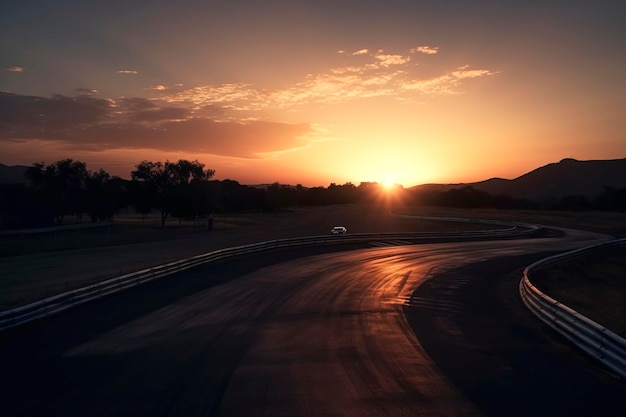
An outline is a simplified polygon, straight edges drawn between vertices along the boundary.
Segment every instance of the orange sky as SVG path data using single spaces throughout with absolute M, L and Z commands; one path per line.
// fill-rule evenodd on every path
M 0 163 L 14 166 L 72 158 L 86 162 L 90 170 L 103 169 L 126 178 L 140 160 L 197 159 L 216 171 L 216 179 L 233 179 L 246 184 L 277 182 L 313 186 L 335 183 L 390 180 L 408 186 L 431 182 L 470 182 L 495 177 L 513 178 L 542 165 L 568 157 L 581 160 L 626 158 L 626 54 L 623 10 L 617 2 L 570 2 L 554 1 L 515 3 L 484 1 L 451 3 L 389 0 L 385 1 L 199 2 L 134 1 L 127 5 L 63 0 L 52 3 L 42 1 L 0 6 L 0 39 L 12 40 L 0 43 Z

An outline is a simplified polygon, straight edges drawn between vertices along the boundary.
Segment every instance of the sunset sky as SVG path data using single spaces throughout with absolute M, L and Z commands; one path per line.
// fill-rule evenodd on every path
M 582 160 L 625 158 L 626 154 L 626 17 L 622 1 L 540 1 L 298 0 L 270 1 L 108 0 L 27 0 L 0 3 L 0 164 L 21 165 L 71 158 L 86 162 L 89 170 L 103 169 L 125 178 L 139 161 L 195 159 L 216 170 L 216 179 L 234 179 L 245 185 L 276 182 L 309 186 L 391 180 L 407 187 L 425 183 L 473 182 L 493 177 L 514 178 L 540 166 L 568 157 Z

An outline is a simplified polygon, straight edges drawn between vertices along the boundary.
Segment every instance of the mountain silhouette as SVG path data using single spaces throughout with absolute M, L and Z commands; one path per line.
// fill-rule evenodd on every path
M 593 198 L 604 191 L 604 187 L 621 188 L 626 188 L 626 159 L 581 161 L 570 158 L 566 158 L 557 163 L 550 163 L 511 180 L 499 178 L 494 178 L 479 182 L 454 184 L 426 184 L 411 188 L 415 190 L 438 190 L 445 191 L 450 189 L 471 186 L 478 190 L 485 191 L 493 195 L 508 195 L 515 198 L 522 198 L 532 200 L 544 200 L 557 199 L 564 196 L 577 195 Z

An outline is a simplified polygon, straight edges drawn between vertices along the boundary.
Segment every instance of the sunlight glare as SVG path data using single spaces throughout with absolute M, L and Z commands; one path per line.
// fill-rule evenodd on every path
M 387 190 L 389 190 L 393 188 L 395 184 L 393 180 L 389 178 L 386 178 L 382 183 L 383 187 Z

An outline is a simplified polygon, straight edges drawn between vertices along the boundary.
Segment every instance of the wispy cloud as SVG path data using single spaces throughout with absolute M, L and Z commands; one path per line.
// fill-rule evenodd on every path
M 167 90 L 167 87 L 163 85 L 155 85 L 147 87 L 146 86 L 145 90 L 162 91 L 163 91 Z
M 420 53 L 424 54 L 429 55 L 437 54 L 439 49 L 438 47 L 424 46 L 419 46 L 414 48 L 413 48 L 409 51 L 412 53 Z
M 381 63 L 379 64 L 385 67 L 388 67 L 392 65 L 399 65 L 404 64 L 410 61 L 410 57 L 406 57 L 401 55 L 391 55 L 380 53 L 373 56 Z
M 484 69 L 480 70 L 473 70 L 469 69 L 469 64 L 464 66 L 460 67 L 455 71 L 452 72 L 452 75 L 459 80 L 463 79 L 476 78 L 494 74 L 496 73 Z
M 330 68 L 325 72 L 307 75 L 303 81 L 274 90 L 259 90 L 250 84 L 240 83 L 200 86 L 189 89 L 179 89 L 177 93 L 163 95 L 162 99 L 168 102 L 181 104 L 187 102 L 196 105 L 218 105 L 233 111 L 249 112 L 270 109 L 288 109 L 309 104 L 326 104 L 339 103 L 351 100 L 378 97 L 391 97 L 401 101 L 406 101 L 419 95 L 453 94 L 458 93 L 463 81 L 492 75 L 497 72 L 485 69 L 471 69 L 467 66 L 458 67 L 434 77 L 422 78 L 412 61 L 411 53 L 417 52 L 428 55 L 436 54 L 439 48 L 427 46 L 420 46 L 409 50 L 409 55 L 385 53 L 382 49 L 372 53 L 367 48 L 353 52 L 346 59 L 357 55 L 371 58 L 366 62 L 362 62 L 358 65 L 352 65 Z
M 257 90 L 250 84 L 242 83 L 233 83 L 231 84 L 211 85 L 199 86 L 179 91 L 169 95 L 165 95 L 161 98 L 170 103 L 190 103 L 197 106 L 217 105 L 238 110 L 261 110 L 269 98 L 269 95 L 263 91 Z
M 498 72 L 483 69 L 471 70 L 467 65 L 458 68 L 455 70 L 429 79 L 408 81 L 401 85 L 403 90 L 430 95 L 443 95 L 458 94 L 458 88 L 464 80 L 483 77 L 497 74 Z
M 19 66 L 12 66 L 5 69 L 9 72 L 20 73 L 24 71 L 24 68 Z
M 135 75 L 139 73 L 139 71 L 135 70 L 118 70 L 117 72 L 118 74 L 127 75 Z
M 98 90 L 94 89 L 80 88 L 76 88 L 75 90 L 76 92 L 88 95 L 95 95 L 99 93 Z

